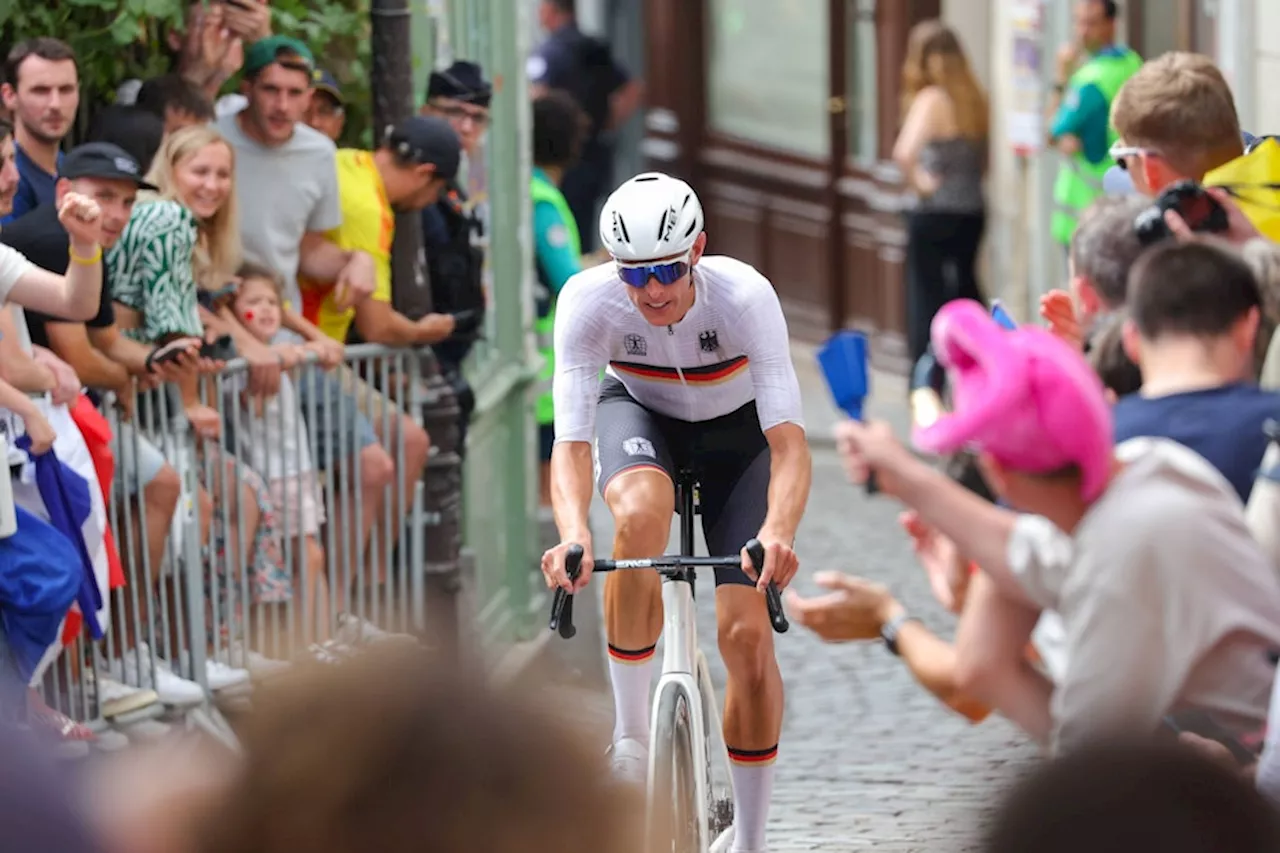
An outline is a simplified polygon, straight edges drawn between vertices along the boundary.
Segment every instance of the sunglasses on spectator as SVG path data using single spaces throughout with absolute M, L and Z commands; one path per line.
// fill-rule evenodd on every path
M 1128 171 L 1127 158 L 1141 156 L 1145 155 L 1150 156 L 1159 156 L 1157 152 L 1147 148 L 1128 146 L 1118 143 L 1110 148 L 1109 155 L 1120 169 Z
M 682 279 L 690 270 L 691 253 L 687 253 L 678 259 L 656 263 L 631 264 L 617 263 L 618 274 L 621 280 L 632 287 L 641 288 L 646 287 L 651 278 L 655 278 L 664 286 L 670 285 Z
M 488 111 L 481 108 L 470 109 L 460 105 L 445 105 L 431 104 L 432 108 L 446 118 L 450 120 L 460 121 L 470 119 L 479 129 L 487 126 L 490 118 Z

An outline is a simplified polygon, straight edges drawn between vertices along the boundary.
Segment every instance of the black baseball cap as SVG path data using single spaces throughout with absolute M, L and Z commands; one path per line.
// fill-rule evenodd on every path
M 94 178 L 130 181 L 140 189 L 154 191 L 159 188 L 145 180 L 139 162 L 121 147 L 107 142 L 90 142 L 78 146 L 63 156 L 58 167 L 58 177 L 73 180 L 81 178 Z
M 461 60 L 455 62 L 446 69 L 432 72 L 428 81 L 427 100 L 444 97 L 488 108 L 492 97 L 492 85 L 484 78 L 482 68 L 476 63 Z
M 314 89 L 319 92 L 323 92 L 329 96 L 340 106 L 345 106 L 345 98 L 342 93 L 340 85 L 336 78 L 327 70 L 320 69 L 317 73 L 318 78 L 315 84 Z
M 461 157 L 461 141 L 447 120 L 432 116 L 410 116 L 387 130 L 386 145 L 400 157 L 417 163 L 434 165 L 438 176 L 447 180 L 455 178 L 459 169 Z

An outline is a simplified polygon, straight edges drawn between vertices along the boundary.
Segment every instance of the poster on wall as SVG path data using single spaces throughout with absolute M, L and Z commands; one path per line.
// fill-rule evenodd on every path
M 1013 44 L 1012 105 L 1007 122 L 1008 141 L 1018 156 L 1028 156 L 1039 151 L 1044 144 L 1044 88 L 1042 75 L 1044 8 L 1044 0 L 1012 0 L 1011 5 Z

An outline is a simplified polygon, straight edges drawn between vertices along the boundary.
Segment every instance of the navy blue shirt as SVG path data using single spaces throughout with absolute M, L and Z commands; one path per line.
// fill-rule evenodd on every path
M 591 127 L 583 154 L 583 160 L 590 160 L 593 149 L 607 146 L 604 138 L 610 121 L 610 97 L 630 81 L 628 73 L 614 58 L 608 44 L 583 33 L 575 25 L 571 24 L 550 34 L 528 59 L 526 69 L 531 83 L 567 91 L 590 118 Z
M 1217 468 L 1235 488 L 1243 501 L 1247 501 L 1267 445 L 1262 425 L 1269 419 L 1280 419 L 1280 393 L 1265 391 L 1251 383 L 1237 383 L 1214 388 L 1149 398 L 1133 393 L 1120 399 L 1114 408 L 1115 438 L 1117 443 L 1136 437 L 1169 438 L 1196 452 Z
M 19 182 L 14 199 L 11 213 L 0 219 L 0 225 L 7 225 L 18 219 L 42 204 L 52 204 L 55 200 L 56 175 L 50 174 L 28 157 L 22 149 L 15 143 L 15 162 L 19 175 Z M 60 165 L 63 154 L 59 151 L 57 158 Z

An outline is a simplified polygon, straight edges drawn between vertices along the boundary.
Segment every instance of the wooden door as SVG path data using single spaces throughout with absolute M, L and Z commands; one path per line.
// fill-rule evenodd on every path
M 837 141 L 832 177 L 838 215 L 831 241 L 831 266 L 840 285 L 833 294 L 832 313 L 840 326 L 863 329 L 871 335 L 873 357 L 881 368 L 904 371 L 909 369 L 906 341 L 904 274 L 905 227 L 901 212 L 908 198 L 899 171 L 889 160 L 900 122 L 900 80 L 908 33 L 916 22 L 940 15 L 939 0 L 830 0 L 833 25 L 832 81 L 843 111 L 833 118 L 832 135 Z

